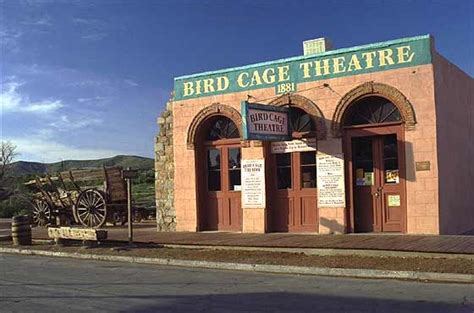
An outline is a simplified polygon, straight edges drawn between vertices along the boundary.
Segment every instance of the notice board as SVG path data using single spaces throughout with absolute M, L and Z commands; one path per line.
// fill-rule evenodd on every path
M 242 204 L 242 208 L 265 208 L 265 167 L 263 159 L 255 159 L 253 160 L 242 160 L 241 168 L 242 172 L 241 171 L 242 188 L 241 192 Z
M 335 207 L 340 208 L 345 207 L 345 196 L 344 173 L 344 159 L 342 154 L 331 155 L 322 153 L 317 153 L 317 177 L 318 199 L 318 207 Z

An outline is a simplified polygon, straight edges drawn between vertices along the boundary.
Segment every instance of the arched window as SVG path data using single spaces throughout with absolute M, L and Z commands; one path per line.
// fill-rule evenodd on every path
M 350 106 L 345 115 L 343 121 L 343 126 L 349 126 L 371 124 L 378 124 L 402 121 L 401 115 L 397 107 L 391 102 L 385 98 L 374 96 L 370 96 L 357 101 Z
M 210 123 L 206 137 L 206 140 L 212 141 L 224 139 L 239 138 L 240 136 L 239 131 L 237 127 L 233 121 L 228 118 L 223 116 L 218 117 L 213 119 Z
M 291 129 L 295 132 L 302 133 L 311 132 L 316 130 L 314 123 L 314 122 L 311 116 L 303 110 L 295 107 L 290 108 L 290 121 Z

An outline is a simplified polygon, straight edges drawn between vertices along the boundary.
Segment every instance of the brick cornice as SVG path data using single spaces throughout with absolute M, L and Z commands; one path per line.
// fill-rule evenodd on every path
M 412 105 L 406 97 L 396 88 L 385 84 L 372 82 L 367 82 L 352 89 L 341 98 L 336 108 L 332 121 L 332 133 L 333 137 L 340 137 L 342 132 L 342 126 L 345 112 L 351 104 L 360 99 L 370 96 L 381 96 L 391 101 L 399 110 L 403 120 L 406 130 L 411 130 L 415 128 L 416 118 L 414 110 Z
M 187 139 L 186 143 L 188 149 L 194 149 L 195 147 L 196 139 L 199 127 L 203 124 L 202 123 L 211 117 L 221 115 L 227 117 L 233 121 L 238 129 L 241 136 L 242 132 L 242 118 L 240 113 L 235 109 L 230 106 L 219 103 L 214 103 L 206 107 L 196 114 L 191 123 L 188 129 L 187 135 Z
M 307 98 L 297 94 L 286 94 L 277 98 L 268 104 L 279 106 L 288 105 L 293 107 L 297 107 L 301 109 L 307 113 L 312 117 L 316 130 L 318 140 L 325 140 L 327 133 L 325 119 L 322 112 L 318 106 L 313 102 Z

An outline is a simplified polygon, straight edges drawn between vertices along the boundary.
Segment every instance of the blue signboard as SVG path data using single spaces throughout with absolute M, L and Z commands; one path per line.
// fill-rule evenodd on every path
M 291 140 L 291 132 L 289 118 L 289 107 L 278 107 L 269 105 L 253 103 L 249 103 L 244 100 L 241 104 L 242 119 L 243 139 L 248 140 L 277 141 Z

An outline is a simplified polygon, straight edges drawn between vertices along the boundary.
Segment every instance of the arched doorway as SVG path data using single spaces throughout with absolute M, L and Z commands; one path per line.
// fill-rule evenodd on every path
M 202 123 L 197 133 L 196 148 L 196 160 L 198 195 L 199 205 L 198 209 L 199 231 L 205 231 L 217 230 L 222 231 L 240 231 L 242 227 L 241 191 L 241 154 L 239 129 L 231 119 L 222 115 L 214 115 Z
M 272 153 L 270 157 L 270 167 L 273 173 L 269 190 L 272 190 L 272 194 L 269 198 L 270 207 L 267 211 L 267 231 L 274 232 L 318 232 L 317 196 L 316 179 L 316 151 L 315 147 L 317 134 L 314 117 L 302 109 L 297 107 L 290 107 L 290 124 L 293 131 L 293 138 L 296 140 L 313 141 L 313 147 L 303 151 Z
M 405 153 L 403 118 L 399 108 L 389 100 L 381 96 L 368 95 L 357 100 L 350 104 L 342 116 L 343 142 L 346 161 L 347 183 L 349 194 L 349 231 L 358 232 L 406 232 Z

